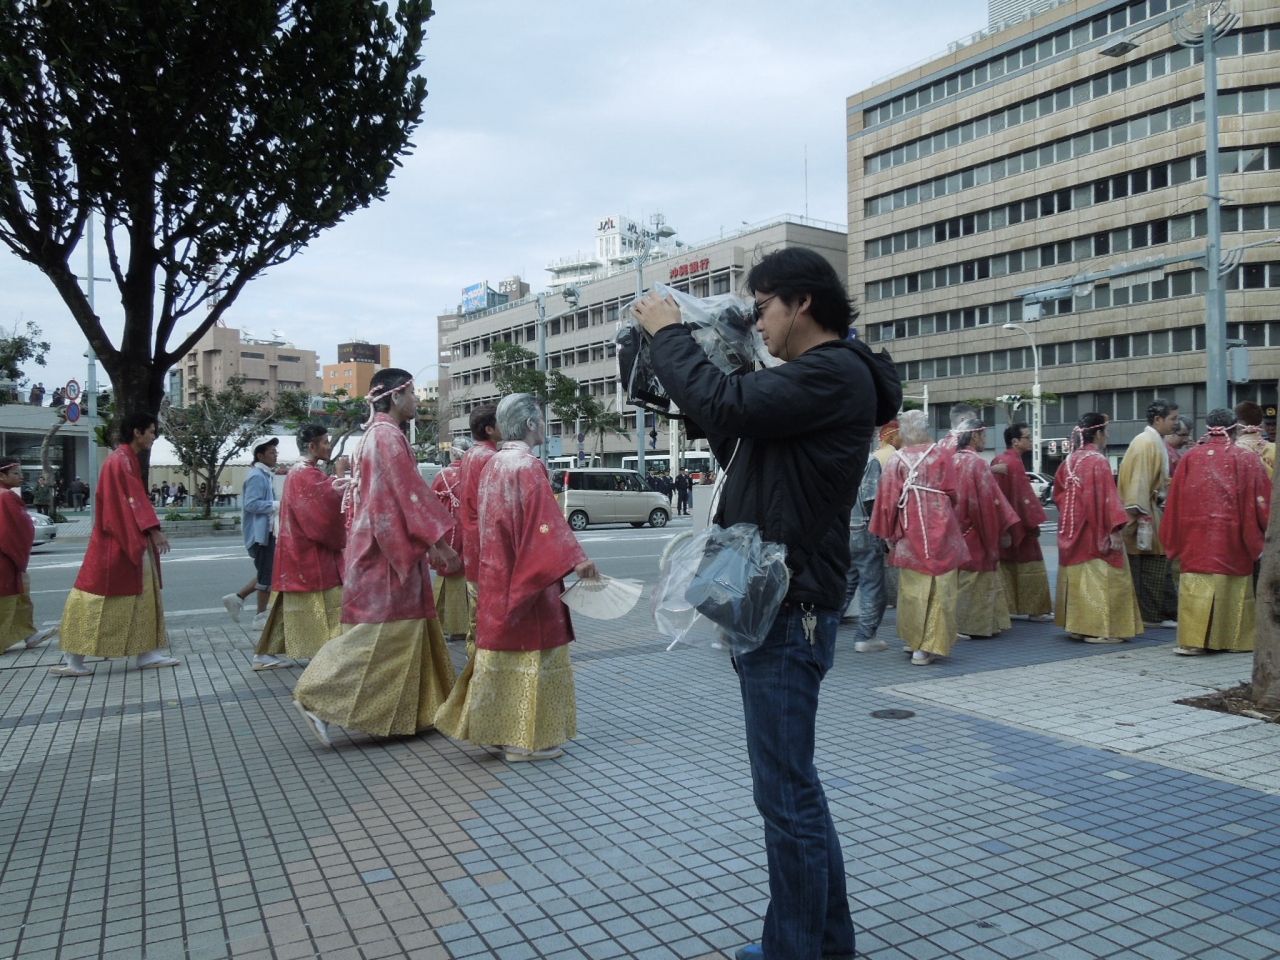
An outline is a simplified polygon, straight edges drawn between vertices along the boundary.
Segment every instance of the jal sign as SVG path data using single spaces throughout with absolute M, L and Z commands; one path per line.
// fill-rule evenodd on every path
M 708 258 L 703 258 L 689 263 L 677 266 L 673 266 L 670 271 L 670 279 L 673 280 L 690 276 L 705 272 L 709 270 L 710 262 Z

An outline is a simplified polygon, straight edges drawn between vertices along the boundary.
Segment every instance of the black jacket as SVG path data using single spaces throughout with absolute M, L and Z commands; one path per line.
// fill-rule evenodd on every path
M 715 522 L 726 527 L 742 521 L 758 525 L 764 540 L 785 543 L 793 572 L 788 600 L 836 611 L 843 606 L 849 562 L 848 531 L 850 511 L 870 449 L 876 402 L 874 385 L 866 363 L 845 340 L 824 342 L 789 363 L 743 375 L 725 375 L 709 360 L 682 324 L 661 329 L 651 342 L 654 371 L 681 412 L 704 430 L 720 465 L 728 467 L 739 437 L 742 442 L 727 476 Z

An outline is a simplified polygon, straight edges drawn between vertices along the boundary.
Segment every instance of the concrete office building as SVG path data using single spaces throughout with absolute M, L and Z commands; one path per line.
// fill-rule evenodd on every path
M 243 338 L 240 330 L 216 325 L 204 335 L 170 375 L 171 400 L 176 403 L 192 403 L 196 400 L 195 383 L 205 385 L 216 391 L 223 389 L 230 378 L 237 375 L 245 377 L 244 390 L 251 392 L 260 392 L 274 398 L 280 390 L 304 390 L 319 394 L 318 355 L 313 351 L 300 349 L 281 339 L 270 340 Z
M 637 286 L 628 220 L 609 216 L 596 222 L 598 243 L 595 255 L 560 259 L 548 265 L 554 287 L 546 296 L 548 366 L 576 379 L 586 391 L 612 407 L 620 401 L 614 340 L 624 309 L 634 300 Z M 691 246 L 675 241 L 674 232 L 663 224 L 646 227 L 657 246 L 643 269 L 646 289 L 657 281 L 700 296 L 741 291 L 747 272 L 760 256 L 776 248 L 801 245 L 820 251 L 843 278 L 847 264 L 846 237 L 840 226 L 787 215 L 765 223 L 747 227 L 711 241 Z M 537 354 L 537 295 L 525 295 L 493 309 L 438 317 L 441 372 L 439 409 L 452 415 L 449 433 L 459 437 L 467 431 L 467 417 L 474 406 L 497 399 L 489 356 L 492 343 L 501 340 L 517 343 Z M 635 407 L 624 407 L 623 424 L 631 439 L 610 436 L 604 446 L 605 465 L 619 465 L 624 456 L 635 456 Z M 574 424 L 563 424 L 552 415 L 548 436 L 563 439 L 562 455 L 572 456 L 577 448 L 573 435 Z M 657 455 L 669 455 L 668 431 L 660 429 L 656 449 L 646 451 Z M 578 304 L 572 307 L 559 293 L 571 282 L 579 291 Z M 594 450 L 594 438 L 587 438 L 588 453 Z
M 893 352 L 909 395 L 928 391 L 935 427 L 949 426 L 945 411 L 954 401 L 1012 394 L 1032 386 L 1031 340 L 1001 324 L 1026 320 L 1018 290 L 1145 259 L 1203 251 L 1206 240 L 1204 73 L 1199 52 L 1178 45 L 1164 24 L 1134 39 L 1137 47 L 1117 58 L 1102 53 L 1116 41 L 1188 8 L 1187 0 L 1068 1 L 1014 24 L 953 44 L 950 52 L 847 99 L 850 290 L 860 296 L 866 339 Z M 1027 326 L 1038 346 L 1042 387 L 1062 400 L 1045 408 L 1045 437 L 1062 439 L 1081 414 L 1094 409 L 1112 415 L 1114 453 L 1142 428 L 1145 404 L 1156 396 L 1171 397 L 1202 422 L 1205 412 L 1205 272 L 1184 263 L 1074 289 L 1074 295 L 1048 304 L 1040 321 Z M 1280 234 L 1280 7 L 1272 0 L 1232 0 L 1243 24 L 1218 45 L 1224 245 L 1228 249 Z M 1280 246 L 1257 246 L 1226 279 L 1228 335 L 1250 344 L 1251 382 L 1232 386 L 1232 397 L 1275 404 L 1280 354 Z
M 325 365 L 322 370 L 323 391 L 331 395 L 338 389 L 344 389 L 349 397 L 363 397 L 367 395 L 372 377 L 379 370 L 391 366 L 389 346 L 359 340 L 337 345 L 337 363 Z

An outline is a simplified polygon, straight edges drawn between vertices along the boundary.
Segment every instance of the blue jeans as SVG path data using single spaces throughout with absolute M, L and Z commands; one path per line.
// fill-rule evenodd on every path
M 832 664 L 839 611 L 815 609 L 817 623 L 812 644 L 805 636 L 800 605 L 783 604 L 761 648 L 733 659 L 741 687 L 755 803 L 764 821 L 771 898 L 765 917 L 762 944 L 765 960 L 816 960 L 820 957 L 853 957 L 855 950 L 855 936 L 846 894 L 845 869 L 840 846 L 814 762 L 816 715 L 821 681 Z
M 861 599 L 858 624 L 855 633 L 855 643 L 873 639 L 883 618 L 887 603 L 883 541 L 868 530 L 850 531 L 851 564 L 848 572 L 845 607 L 852 601 L 859 587 L 861 587 Z

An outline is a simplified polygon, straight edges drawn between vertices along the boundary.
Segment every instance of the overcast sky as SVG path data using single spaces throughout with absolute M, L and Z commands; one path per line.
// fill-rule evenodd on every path
M 297 257 L 253 282 L 227 314 L 227 323 L 263 337 L 274 331 L 334 363 L 336 343 L 356 337 L 391 344 L 393 364 L 435 378 L 435 316 L 459 303 L 462 286 L 518 273 L 539 290 L 549 261 L 593 248 L 594 220 L 610 213 L 642 219 L 659 210 L 688 244 L 713 239 L 721 229 L 805 210 L 805 153 L 808 149 L 808 215 L 843 225 L 846 221 L 844 98 L 986 26 L 987 5 L 979 0 L 699 0 L 608 3 L 591 0 L 437 0 L 423 53 L 429 94 L 416 148 L 391 183 L 389 197 L 328 231 Z M 0 324 L 36 320 L 54 346 L 47 368 L 30 371 L 48 390 L 72 376 L 84 382 L 83 338 L 45 276 L 0 247 Z M 98 310 L 115 342 L 123 323 L 114 284 L 98 284 Z M 99 242 L 99 276 L 107 273 Z

